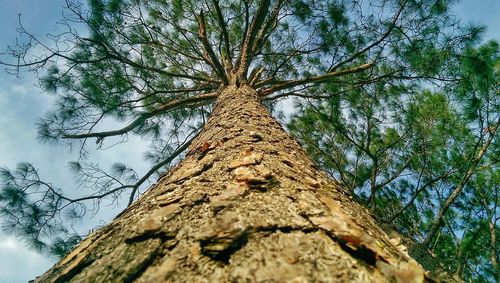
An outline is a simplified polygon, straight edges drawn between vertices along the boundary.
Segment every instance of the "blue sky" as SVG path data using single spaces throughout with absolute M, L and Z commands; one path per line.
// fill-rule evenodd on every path
M 68 162 L 76 159 L 77 152 L 72 152 L 65 145 L 42 144 L 36 138 L 36 122 L 51 106 L 54 100 L 51 96 L 45 94 L 36 86 L 37 80 L 32 74 L 24 73 L 18 78 L 14 76 L 6 74 L 2 68 L 0 75 L 0 166 L 14 168 L 17 162 L 28 161 L 38 168 L 41 176 L 56 186 L 71 190 L 76 188 L 73 177 L 66 166 Z M 34 34 L 43 36 L 61 28 L 57 23 L 62 17 L 63 0 L 20 0 L 14 1 L 0 0 L 0 52 L 4 51 L 6 46 L 14 44 L 17 34 L 15 29 L 18 25 L 18 16 L 20 12 L 23 25 L 26 29 Z M 41 255 L 25 247 L 23 242 L 14 237 L 6 235 L 0 231 L 0 282 L 26 282 L 43 273 L 55 263 L 56 258 L 45 255 Z M 92 152 L 92 161 L 98 163 L 102 168 L 107 169 L 115 162 L 121 162 L 130 165 L 140 172 L 147 170 L 147 166 L 142 160 L 142 155 L 145 148 L 144 144 L 137 140 L 132 140 L 132 144 L 125 144 L 114 147 L 110 150 Z M 103 207 L 98 215 L 91 220 L 80 223 L 78 231 L 85 234 L 89 229 L 110 219 L 121 210 L 114 207 Z
M 35 80 L 30 76 L 24 76 L 18 79 L 8 75 L 2 70 L 0 76 L 0 165 L 11 167 L 21 160 L 32 160 L 58 175 L 58 170 L 50 170 L 52 166 L 66 157 L 52 148 L 37 144 L 34 135 L 34 121 L 50 107 L 50 100 L 43 96 L 34 86 Z M 55 20 L 60 14 L 60 1 L 35 1 L 19 1 L 0 0 L 0 5 L 2 9 L 0 13 L 0 50 L 4 50 L 6 45 L 14 44 L 16 35 L 15 28 L 18 22 L 18 13 L 22 13 L 22 18 L 26 20 L 26 28 L 31 29 L 37 34 L 46 32 L 55 27 Z M 26 282 L 50 267 L 54 260 L 29 250 L 16 238 L 7 236 L 0 232 L 0 282 Z M 58 179 L 62 176 L 53 176 Z
M 40 175 L 59 187 L 70 188 L 74 187 L 73 179 L 66 167 L 68 161 L 74 160 L 76 153 L 61 145 L 40 144 L 36 138 L 36 120 L 52 107 L 53 98 L 43 94 L 41 90 L 36 87 L 36 80 L 31 74 L 23 74 L 19 79 L 0 70 L 0 166 L 14 167 L 18 161 L 31 161 L 40 171 Z M 15 43 L 16 34 L 15 29 L 18 24 L 18 16 L 20 12 L 24 27 L 34 34 L 42 36 L 59 28 L 57 22 L 62 16 L 61 12 L 64 1 L 60 0 L 0 0 L 0 53 L 8 46 Z M 26 282 L 47 270 L 56 260 L 29 250 L 17 239 L 0 232 L 0 282 Z M 455 8 L 455 12 L 460 19 L 474 23 L 480 23 L 487 26 L 486 39 L 500 39 L 500 0 L 464 0 Z M 131 143 L 115 147 L 110 151 L 100 152 L 93 152 L 93 160 L 105 168 L 109 168 L 112 163 L 119 162 L 130 164 L 140 172 L 146 170 L 146 166 L 142 160 L 142 153 L 145 148 L 144 144 L 137 140 L 132 140 Z M 86 222 L 82 229 L 87 229 L 102 220 L 108 220 L 118 211 L 114 209 L 106 209 L 90 222 Z

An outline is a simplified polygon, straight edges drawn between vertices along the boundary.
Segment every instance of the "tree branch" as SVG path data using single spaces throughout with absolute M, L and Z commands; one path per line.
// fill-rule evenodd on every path
M 171 162 L 183 152 L 186 150 L 191 143 L 198 135 L 198 133 L 192 137 L 188 136 L 184 142 L 183 144 L 179 145 L 175 151 L 170 154 L 167 158 L 153 166 L 145 175 L 134 184 L 133 189 L 130 195 L 128 205 L 129 206 L 132 204 L 136 193 L 139 188 L 140 185 L 145 182 L 148 178 L 162 167 L 167 164 Z M 200 130 L 198 128 L 196 131 Z
M 385 186 L 393 181 L 400 176 L 403 171 L 408 168 L 411 162 L 416 155 L 414 152 L 397 171 L 390 177 L 381 183 L 377 184 L 375 184 L 375 187 L 377 190 Z
M 228 84 L 228 80 L 224 69 L 217 57 L 211 46 L 207 36 L 205 20 L 204 15 L 202 10 L 199 15 L 196 16 L 198 23 L 199 29 L 198 36 L 202 44 L 204 52 L 203 56 L 207 63 L 212 66 L 219 77 L 223 82 L 226 86 Z
M 268 21 L 262 27 L 259 31 L 254 43 L 252 47 L 252 54 L 257 54 L 262 47 L 264 42 L 265 42 L 273 29 L 275 28 L 276 24 L 276 19 L 277 19 L 282 6 L 282 4 L 286 1 L 280 0 L 275 5 L 271 13 L 271 15 Z
M 98 138 L 98 141 L 106 137 L 113 136 L 122 135 L 129 132 L 139 126 L 145 121 L 150 118 L 157 115 L 176 108 L 184 106 L 187 104 L 202 102 L 215 99 L 219 93 L 215 92 L 191 97 L 177 99 L 166 103 L 150 112 L 144 112 L 137 118 L 128 125 L 120 129 L 111 131 L 101 132 L 88 133 L 84 134 L 67 134 L 63 135 L 63 139 L 76 139 L 89 138 L 93 137 Z
M 224 53 L 226 54 L 221 54 L 222 58 L 226 57 L 226 60 L 223 60 L 224 66 L 226 70 L 231 70 L 233 66 L 232 65 L 232 57 L 229 39 L 229 36 L 227 30 L 226 25 L 221 9 L 219 5 L 219 0 L 212 0 L 214 6 L 216 11 L 217 16 L 217 20 L 222 32 L 222 36 L 224 43 Z
M 347 59 L 337 64 L 330 68 L 330 72 L 338 69 L 346 64 L 351 62 L 357 58 L 359 56 L 375 46 L 379 44 L 388 37 L 396 25 L 396 23 L 403 10 L 406 3 L 407 2 L 403 2 L 403 3 L 398 11 L 394 17 L 387 31 L 377 40 L 372 43 L 361 50 L 355 53 Z
M 454 189 L 440 209 L 425 239 L 421 244 L 423 248 L 427 249 L 430 243 L 438 230 L 445 215 L 448 210 L 453 203 L 460 194 L 473 174 L 476 172 L 476 168 L 479 163 L 491 144 L 500 125 L 500 118 L 492 129 L 488 138 L 482 146 L 476 156 L 473 157 L 471 161 L 468 169 L 465 175 L 461 179 L 458 185 Z
M 264 21 L 268 13 L 271 0 L 261 0 L 258 8 L 246 33 L 243 41 L 241 53 L 236 64 L 235 63 L 239 76 L 241 77 L 245 76 L 248 70 L 251 60 L 253 53 L 253 48 L 255 39 L 260 27 Z
M 296 80 L 279 82 L 275 85 L 269 88 L 259 91 L 259 96 L 265 96 L 273 93 L 277 91 L 298 86 L 308 84 L 317 83 L 321 83 L 330 79 L 341 76 L 349 74 L 361 72 L 370 68 L 374 66 L 374 63 L 367 63 L 359 66 L 344 70 L 333 72 L 328 73 L 323 75 L 315 76 L 310 77 Z

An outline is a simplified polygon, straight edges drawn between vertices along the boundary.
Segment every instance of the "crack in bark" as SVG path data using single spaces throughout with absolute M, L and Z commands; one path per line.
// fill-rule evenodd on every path
M 123 282 L 125 283 L 129 283 L 133 282 L 141 276 L 154 261 L 157 257 L 161 257 L 164 255 L 160 252 L 161 248 L 160 250 L 161 244 L 160 246 L 152 251 L 148 252 L 148 256 L 137 266 L 130 272 L 124 280 Z
M 268 176 L 270 177 L 260 179 L 258 178 L 251 179 L 245 180 L 244 181 L 250 189 L 254 189 L 258 191 L 265 192 L 271 189 L 280 185 L 279 181 L 276 177 L 272 176 Z
M 268 226 L 266 227 L 257 227 L 252 230 L 255 232 L 271 232 L 269 233 L 281 232 L 285 234 L 291 233 L 293 232 L 300 231 L 306 234 L 312 233 L 317 231 L 320 229 L 316 227 L 310 227 L 304 226 L 306 227 L 288 226 Z
M 233 254 L 242 248 L 248 241 L 248 237 L 249 233 L 247 230 L 243 230 L 234 238 L 211 238 L 200 241 L 201 252 L 205 255 L 216 261 L 222 262 L 228 265 L 231 255 Z M 224 245 L 226 240 L 229 240 L 229 244 L 224 248 L 219 250 L 220 244 Z
M 289 226 L 264 226 L 260 227 L 250 227 L 239 232 L 234 238 L 228 237 L 215 237 L 201 240 L 200 242 L 201 252 L 213 260 L 221 262 L 225 264 L 229 264 L 229 261 L 232 255 L 244 247 L 247 243 L 250 235 L 254 233 L 267 233 L 270 235 L 277 232 L 281 232 L 285 234 L 299 231 L 306 234 L 315 232 L 319 230 L 319 228 L 306 226 L 305 227 Z M 226 244 L 226 247 L 220 249 L 220 246 Z
M 211 160 L 210 162 L 206 163 L 203 164 L 202 167 L 198 169 L 194 169 L 193 172 L 189 172 L 188 174 L 181 176 L 177 179 L 169 182 L 170 183 L 166 183 L 169 184 L 171 183 L 180 184 L 192 178 L 199 176 L 206 171 L 212 168 L 214 164 L 215 160 Z
M 364 246 L 357 246 L 355 247 L 349 244 L 350 243 L 337 237 L 332 233 L 317 227 L 301 227 L 287 226 L 279 227 L 273 226 L 271 227 L 265 227 L 257 228 L 256 231 L 262 232 L 269 231 L 273 233 L 279 231 L 285 233 L 289 233 L 297 231 L 301 231 L 306 234 L 316 232 L 322 230 L 333 240 L 346 252 L 355 258 L 361 260 L 370 266 L 375 267 L 376 265 L 376 261 L 384 258 L 379 257 L 375 252 L 368 248 Z
M 97 258 L 92 258 L 87 256 L 87 257 L 80 262 L 70 270 L 66 273 L 62 274 L 53 281 L 53 283 L 59 283 L 68 282 L 74 277 L 79 274 L 82 270 L 91 265 L 96 259 Z
M 327 235 L 339 244 L 340 247 L 354 258 L 358 259 L 364 262 L 370 266 L 375 267 L 377 260 L 383 259 L 382 257 L 378 256 L 376 252 L 362 245 L 356 246 L 351 245 L 346 241 L 336 237 L 331 233 L 327 233 Z
M 158 231 L 148 231 L 144 233 L 137 235 L 127 239 L 125 239 L 125 243 L 127 244 L 131 244 L 148 240 L 153 239 L 160 239 L 163 243 L 167 241 L 175 238 L 176 234 L 176 233 L 169 232 L 160 230 Z
M 384 258 L 380 256 L 374 251 L 367 247 L 361 244 L 357 245 L 353 245 L 353 244 L 337 236 L 332 232 L 322 228 L 318 227 L 308 218 L 311 216 L 305 213 L 298 214 L 306 219 L 313 227 L 308 229 L 312 231 L 317 231 L 321 230 L 330 238 L 335 242 L 338 243 L 342 250 L 343 250 L 352 256 L 352 257 L 360 260 L 372 267 L 376 267 L 377 260 L 381 260 L 385 262 L 387 261 Z

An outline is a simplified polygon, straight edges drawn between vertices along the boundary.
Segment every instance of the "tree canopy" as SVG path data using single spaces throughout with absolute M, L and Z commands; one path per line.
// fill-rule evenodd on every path
M 499 78 L 498 43 L 491 42 L 478 46 L 482 27 L 460 25 L 449 10 L 454 1 L 434 0 L 328 0 L 197 1 L 137 0 L 89 0 L 87 4 L 74 0 L 67 0 L 63 15 L 64 32 L 42 39 L 21 27 L 18 45 L 10 47 L 0 61 L 12 74 L 26 68 L 39 74 L 41 88 L 57 97 L 56 106 L 39 121 L 39 135 L 42 142 L 61 142 L 79 148 L 80 156 L 70 167 L 83 183 L 80 196 L 70 198 L 65 191 L 43 180 L 30 163 L 20 163 L 16 169 L 1 169 L 0 211 L 4 224 L 38 248 L 64 255 L 80 236 L 69 232 L 65 220 L 83 217 L 91 203 L 95 209 L 104 200 L 126 194 L 130 206 L 154 177 L 172 167 L 204 124 L 216 97 L 227 85 L 247 85 L 255 89 L 263 101 L 271 108 L 281 99 L 294 98 L 299 110 L 288 126 L 321 167 L 335 177 L 387 224 L 439 258 L 446 269 L 466 278 L 492 279 L 498 255 L 498 157 L 498 84 Z M 127 140 L 128 135 L 136 135 L 150 142 L 151 147 L 145 156 L 151 163 L 151 169 L 140 177 L 130 165 L 116 164 L 109 172 L 89 162 L 86 149 L 90 146 L 102 148 Z M 480 250 L 471 247 L 483 242 Z M 461 255 L 451 259 L 450 253 Z

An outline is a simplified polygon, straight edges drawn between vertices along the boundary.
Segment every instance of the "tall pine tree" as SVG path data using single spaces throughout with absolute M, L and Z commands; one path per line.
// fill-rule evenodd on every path
M 354 200 L 352 193 L 322 173 L 268 111 L 276 101 L 287 96 L 326 101 L 354 91 L 353 104 L 364 108 L 364 115 L 373 115 L 368 98 L 396 87 L 410 91 L 423 82 L 441 83 L 457 78 L 453 70 L 459 50 L 476 41 L 480 28 L 459 29 L 449 14 L 447 1 L 408 0 L 352 1 L 306 1 L 288 0 L 236 1 L 90 0 L 88 7 L 68 0 L 66 18 L 67 32 L 53 38 L 56 42 L 46 43 L 20 28 L 21 33 L 30 43 L 11 50 L 16 63 L 2 62 L 14 71 L 26 66 L 41 74 L 41 87 L 58 96 L 57 108 L 40 121 L 40 136 L 44 141 L 79 143 L 83 156 L 91 138 L 99 148 L 133 134 L 151 140 L 153 148 L 149 155 L 154 164 L 144 176 L 139 176 L 128 166 L 116 164 L 112 173 L 80 162 L 72 163 L 72 169 L 86 179 L 90 192 L 77 198 L 71 198 L 41 179 L 30 164 L 22 164 L 15 170 L 2 170 L 3 187 L 0 201 L 5 222 L 38 247 L 45 248 L 47 235 L 66 231 L 63 216 L 80 217 L 86 203 L 127 193 L 130 205 L 108 225 L 89 235 L 37 281 L 44 282 L 86 281 L 90 282 L 171 281 L 193 282 L 293 280 L 297 281 L 402 282 L 423 282 L 424 270 L 408 256 L 398 237 L 388 237 L 368 212 Z M 147 179 L 174 163 L 182 154 L 183 161 L 143 192 Z M 68 242 L 61 238 L 50 245 L 54 252 L 65 253 Z M 111 119 L 125 125 L 116 129 L 103 129 Z M 30 58 L 32 47 L 45 52 Z M 397 141 L 396 132 L 388 140 Z

